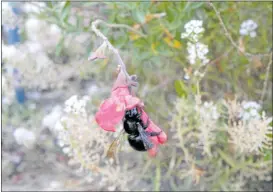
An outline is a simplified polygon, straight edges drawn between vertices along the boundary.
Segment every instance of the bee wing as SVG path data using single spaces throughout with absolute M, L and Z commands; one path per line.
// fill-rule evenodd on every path
M 143 128 L 139 123 L 138 126 L 139 135 L 141 138 L 141 139 L 143 142 L 145 149 L 148 150 L 152 148 L 153 148 L 154 145 L 153 144 L 150 140 L 147 134 Z
M 123 128 L 122 130 L 116 139 L 112 142 L 107 151 L 106 155 L 108 158 L 112 158 L 114 159 L 116 155 L 118 147 L 119 147 L 121 137 L 125 132 Z

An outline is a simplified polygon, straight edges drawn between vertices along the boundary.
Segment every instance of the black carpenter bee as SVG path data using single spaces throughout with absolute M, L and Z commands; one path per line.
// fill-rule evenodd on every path
M 128 135 L 128 141 L 131 147 L 136 150 L 139 151 L 146 151 L 152 148 L 153 144 L 149 139 L 150 136 L 157 136 L 162 132 L 149 132 L 145 131 L 146 129 L 149 125 L 149 119 L 148 119 L 146 124 L 144 124 L 141 118 L 141 113 L 140 111 L 139 113 L 137 108 L 132 108 L 134 109 L 128 110 L 126 111 L 125 116 L 123 121 L 123 125 L 125 132 L 130 135 Z
M 123 129 L 120 133 L 118 137 L 113 141 L 109 148 L 107 152 L 107 156 L 110 158 L 114 158 L 116 155 L 119 144 L 120 146 L 120 141 L 124 133 L 127 133 L 128 135 L 127 139 L 129 143 L 132 148 L 138 151 L 146 151 L 152 148 L 154 144 L 150 141 L 149 137 L 153 136 L 157 136 L 162 132 L 149 132 L 145 131 L 146 129 L 149 125 L 149 118 L 147 121 L 145 125 L 144 124 L 141 118 L 141 113 L 140 111 L 139 113 L 137 108 L 132 108 L 134 109 L 128 110 L 126 111 L 123 120 Z

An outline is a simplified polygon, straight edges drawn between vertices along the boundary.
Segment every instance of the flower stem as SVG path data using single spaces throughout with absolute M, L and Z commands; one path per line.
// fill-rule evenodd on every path
M 117 49 L 110 43 L 108 39 L 105 35 L 101 33 L 101 31 L 97 29 L 97 25 L 101 23 L 107 24 L 107 23 L 103 21 L 98 19 L 93 22 L 92 21 L 92 26 L 91 28 L 94 33 L 98 36 L 103 39 L 106 44 L 107 44 L 108 48 L 114 52 L 118 59 L 119 65 L 121 66 L 121 70 L 123 71 L 126 76 L 127 79 L 130 79 L 130 75 L 128 73 L 126 69 L 126 66 L 121 58 L 121 57 Z
M 155 183 L 154 190 L 155 191 L 160 191 L 160 184 L 161 170 L 160 163 L 157 159 L 156 164 L 156 176 L 154 182 L 155 182 L 154 185 Z
M 263 88 L 260 101 L 262 103 L 264 99 L 265 94 L 268 81 L 270 68 L 272 64 L 272 55 L 273 57 L 272 51 L 269 59 L 269 62 L 267 66 L 266 72 L 266 76 L 264 81 Z

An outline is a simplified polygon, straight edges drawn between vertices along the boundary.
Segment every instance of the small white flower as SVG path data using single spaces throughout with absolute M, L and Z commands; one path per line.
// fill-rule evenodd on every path
M 86 115 L 86 111 L 85 108 L 87 101 L 88 101 L 90 100 L 89 96 L 84 96 L 83 99 L 79 100 L 78 101 L 78 97 L 79 96 L 75 95 L 71 97 L 65 102 L 65 106 L 64 111 L 67 113 L 79 114 Z
M 65 154 L 69 153 L 71 149 L 68 147 L 66 147 L 62 149 Z
M 44 127 L 48 127 L 50 130 L 54 129 L 55 126 L 56 128 L 56 124 L 57 122 L 60 118 L 62 114 L 62 110 L 61 106 L 57 106 L 59 105 L 55 106 L 49 114 L 44 117 L 42 123 Z
M 255 31 L 258 26 L 257 23 L 256 23 L 252 20 L 247 20 L 242 23 L 239 31 L 242 36 L 244 36 L 248 35 L 253 38 L 256 37 L 256 31 Z
M 240 34 L 243 35 L 247 35 L 248 33 L 248 31 L 246 29 L 242 28 L 241 30 L 240 28 Z
M 248 109 L 252 108 L 257 109 L 261 109 L 261 105 L 254 101 L 244 101 L 242 102 L 242 106 L 244 109 Z
M 254 38 L 255 36 L 256 38 L 256 33 L 257 32 L 253 31 L 249 33 L 250 37 Z
M 13 134 L 17 143 L 20 145 L 24 145 L 26 147 L 30 149 L 33 148 L 36 142 L 36 137 L 34 133 L 24 128 L 19 128 L 15 130 Z
M 250 115 L 253 116 L 255 116 L 259 115 L 257 110 L 255 109 L 251 109 L 250 111 Z
M 190 42 L 188 42 L 187 45 L 187 49 L 189 54 L 188 57 L 187 57 L 191 65 L 196 64 L 197 60 L 200 60 L 203 65 L 207 64 L 209 61 L 206 56 L 207 53 L 209 52 L 208 47 L 207 45 L 203 44 L 198 42 L 194 44 Z
M 189 22 L 185 24 L 184 29 L 185 27 L 186 32 L 182 33 L 181 34 L 181 38 L 187 38 L 195 42 L 199 42 L 198 41 L 201 35 L 205 30 L 202 26 L 203 25 L 203 21 L 199 20 L 193 20 L 189 21 Z
M 220 116 L 218 112 L 217 113 L 217 109 L 216 106 L 212 103 L 214 102 L 204 102 L 204 103 L 201 109 L 200 110 L 203 117 L 211 118 L 212 119 L 217 120 L 219 117 Z
M 181 38 L 183 39 L 188 37 L 189 36 L 185 33 L 181 33 Z
M 11 58 L 16 58 L 20 55 L 18 55 L 20 51 L 13 45 L 8 45 L 2 44 L 2 58 L 8 60 L 13 59 Z
M 203 149 L 203 152 L 209 155 L 210 157 L 211 153 L 210 146 L 213 144 L 216 136 L 215 134 L 215 130 L 217 126 L 217 120 L 220 116 L 217 110 L 217 107 L 212 103 L 214 102 L 204 102 L 204 103 L 200 105 L 196 105 L 195 110 L 196 108 L 196 111 L 199 115 L 201 122 L 198 127 L 199 131 L 201 132 L 199 136 L 199 145 L 201 145 Z
M 59 120 L 55 125 L 54 130 L 58 132 L 61 131 L 65 130 L 64 129 L 64 128 L 61 122 Z
M 250 119 L 250 114 L 248 113 L 243 113 L 243 119 L 246 120 Z
M 198 34 L 204 32 L 204 28 L 194 28 L 193 32 L 196 34 Z
M 249 121 L 251 119 L 260 119 L 261 117 L 261 115 L 259 114 L 261 107 L 261 105 L 254 101 L 243 101 L 242 104 L 242 108 L 243 110 L 241 112 L 242 119 L 245 121 Z
M 63 141 L 61 140 L 59 140 L 58 143 L 60 147 L 63 147 L 65 145 Z
M 65 105 L 69 106 L 75 104 L 73 103 L 77 102 L 78 99 L 76 98 L 79 96 L 76 95 L 71 96 L 68 100 L 65 101 Z
M 46 5 L 44 2 L 33 2 L 29 3 L 24 3 L 24 4 L 23 8 L 24 12 L 29 13 L 40 13 L 42 10 Z

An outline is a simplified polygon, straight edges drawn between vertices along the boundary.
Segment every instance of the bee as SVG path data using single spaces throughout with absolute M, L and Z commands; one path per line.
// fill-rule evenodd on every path
M 157 136 L 163 131 L 157 132 L 150 132 L 146 131 L 146 130 L 149 125 L 149 118 L 146 123 L 145 125 L 143 121 L 141 118 L 142 113 L 141 112 L 137 107 L 134 108 L 126 111 L 123 120 L 123 129 L 118 137 L 113 142 L 110 146 L 108 150 L 107 155 L 109 157 L 113 157 L 117 147 L 118 147 L 120 143 L 120 139 L 123 134 L 126 133 L 128 134 L 127 139 L 129 143 L 129 144 L 134 150 L 139 151 L 146 151 L 152 148 L 153 148 L 154 144 L 150 141 L 149 137 Z

